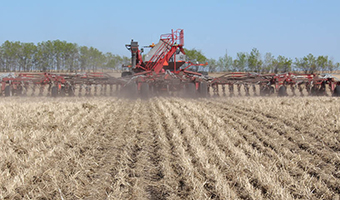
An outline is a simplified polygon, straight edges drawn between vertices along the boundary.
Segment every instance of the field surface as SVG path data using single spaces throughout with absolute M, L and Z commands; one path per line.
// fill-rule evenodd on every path
M 282 98 L 270 97 L 198 99 L 164 98 L 153 98 L 147 101 L 110 98 L 19 98 L 0 98 L 0 199 L 238 199 L 339 199 L 340 189 L 340 99 L 328 97 Z

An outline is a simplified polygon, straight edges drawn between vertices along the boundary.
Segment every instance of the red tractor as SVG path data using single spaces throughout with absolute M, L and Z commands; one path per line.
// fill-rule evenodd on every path
M 208 64 L 195 64 L 191 62 L 186 62 L 186 56 L 183 48 L 184 44 L 184 32 L 181 28 L 175 31 L 171 30 L 171 33 L 161 35 L 159 43 L 150 45 L 150 50 L 144 57 L 144 61 L 142 55 L 143 49 L 139 49 L 138 42 L 132 40 L 131 43 L 126 45 L 127 49 L 131 52 L 131 70 L 128 72 L 123 72 L 121 77 L 129 78 L 125 85 L 120 89 L 125 96 L 134 97 L 142 96 L 142 98 L 146 98 L 152 95 L 166 94 L 192 97 L 197 96 L 205 97 L 208 96 L 209 78 L 201 73 L 188 70 L 191 66 L 202 66 Z

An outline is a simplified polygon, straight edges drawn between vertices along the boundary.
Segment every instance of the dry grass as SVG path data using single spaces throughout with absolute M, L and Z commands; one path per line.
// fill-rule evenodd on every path
M 339 199 L 340 191 L 340 119 L 340 99 L 328 97 L 283 98 L 269 97 L 245 97 L 205 99 L 155 98 L 145 101 L 138 100 L 132 101 L 114 98 L 24 98 L 0 98 L 0 199 Z

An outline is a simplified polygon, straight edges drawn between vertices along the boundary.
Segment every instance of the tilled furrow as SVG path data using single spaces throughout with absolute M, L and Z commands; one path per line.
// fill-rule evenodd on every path
M 209 163 L 209 157 L 210 151 L 208 150 L 202 145 L 200 136 L 205 133 L 200 132 L 203 130 L 197 130 L 190 118 L 197 118 L 193 116 L 188 117 L 188 113 L 184 107 L 179 106 L 179 103 L 175 103 L 176 101 L 172 99 L 173 104 L 165 103 L 172 108 L 173 112 L 172 114 L 176 120 L 176 124 L 181 127 L 181 132 L 183 139 L 183 144 L 186 148 L 186 150 L 192 158 L 192 163 L 200 174 L 206 181 L 204 188 L 207 192 L 211 198 L 218 199 L 222 199 L 226 197 L 234 199 L 238 197 L 236 195 L 231 188 L 224 184 L 225 179 L 219 168 L 214 165 L 214 163 Z M 238 198 L 250 198 L 250 195 L 245 192 L 240 190 Z
M 281 185 L 276 182 L 267 183 L 267 180 L 271 178 L 275 178 L 276 174 L 260 173 L 262 166 L 256 166 L 256 162 L 250 161 L 240 148 L 235 141 L 229 139 L 233 139 L 232 134 L 235 134 L 235 130 L 227 124 L 217 125 L 222 120 L 210 114 L 210 110 L 206 107 L 200 106 L 198 102 L 194 102 L 190 104 L 182 104 L 181 108 L 185 110 L 187 120 L 188 118 L 192 119 L 194 123 L 193 125 L 198 126 L 200 131 L 197 135 L 202 143 L 202 145 L 208 148 L 207 152 L 209 152 L 209 161 L 217 166 L 220 174 L 224 174 L 227 179 L 232 183 L 235 183 L 238 193 L 242 199 L 255 198 L 253 199 L 266 198 L 277 198 L 292 199 L 291 195 L 286 191 L 282 190 Z M 189 116 L 197 116 L 198 121 L 195 124 L 195 118 Z M 257 171 L 253 171 L 253 168 L 257 168 Z M 273 195 L 281 194 L 278 196 L 273 196 Z M 216 159 L 212 159 L 215 155 Z M 243 174 L 239 174 L 241 170 Z
M 171 103 L 165 99 L 161 99 L 166 108 L 166 110 L 170 111 L 168 120 L 171 119 L 172 127 L 176 129 L 174 132 L 173 139 L 176 139 L 175 146 L 181 146 L 180 152 L 182 155 L 182 162 L 184 162 L 185 166 L 184 176 L 188 175 L 195 179 L 192 181 L 192 185 L 188 185 L 188 183 L 181 181 L 179 186 L 182 188 L 188 186 L 193 188 L 190 198 L 194 199 L 205 198 L 221 198 L 221 195 L 216 192 L 214 185 L 215 179 L 209 179 L 207 176 L 206 168 L 201 166 L 202 161 L 198 154 L 197 148 L 201 148 L 198 146 L 193 144 L 193 140 L 195 140 L 195 137 L 188 138 L 188 134 L 192 135 L 192 130 L 189 130 L 186 124 L 182 123 L 182 114 L 180 110 L 176 110 Z M 228 194 L 227 197 L 232 194 Z
M 195 179 L 187 177 L 186 172 L 190 170 L 183 160 L 186 160 L 185 149 L 184 151 L 183 146 L 179 146 L 175 144 L 180 144 L 179 140 L 178 135 L 174 134 L 179 130 L 174 129 L 171 116 L 168 110 L 161 101 L 157 98 L 154 106 L 155 108 L 153 115 L 155 124 L 155 128 L 158 133 L 159 140 L 163 147 L 162 156 L 163 160 L 162 164 L 163 168 L 164 178 L 169 188 L 170 193 L 168 198 L 175 199 L 187 199 L 192 198 L 194 192 L 193 188 Z
M 316 144 L 315 139 L 311 138 L 304 134 L 297 131 L 290 131 L 287 127 L 281 128 L 278 122 L 270 120 L 262 115 L 251 115 L 250 112 L 244 112 L 240 109 L 235 108 L 231 105 L 231 109 L 235 109 L 234 112 L 239 114 L 243 116 L 248 116 L 252 118 L 257 121 L 265 127 L 269 127 L 273 130 L 279 134 L 283 142 L 282 143 L 288 146 L 291 151 L 299 152 L 306 157 L 310 158 L 309 162 L 314 164 L 312 165 L 316 167 L 309 168 L 305 166 L 305 162 L 302 166 L 306 170 L 308 170 L 311 175 L 323 180 L 329 185 L 329 187 L 336 191 L 339 189 L 338 186 L 340 182 L 338 175 L 336 175 L 336 166 L 339 166 L 340 161 L 336 154 L 331 151 L 327 150 L 327 148 L 323 149 L 315 148 Z
M 333 164 L 340 165 L 340 158 L 337 157 L 335 153 L 339 151 L 339 141 L 338 141 L 331 137 L 324 137 L 325 133 L 329 134 L 336 131 L 339 131 L 339 129 L 333 130 L 335 129 L 327 129 L 323 126 L 324 127 L 317 126 L 313 126 L 311 130 L 308 126 L 301 127 L 304 126 L 291 118 L 287 117 L 284 115 L 278 115 L 274 112 L 270 113 L 266 113 L 260 110 L 254 110 L 241 106 L 235 105 L 233 102 L 232 106 L 238 110 L 238 112 L 246 113 L 250 113 L 255 112 L 260 115 L 256 117 L 262 118 L 262 122 L 266 123 L 270 123 L 275 122 L 277 126 L 282 127 L 288 128 L 289 127 L 292 132 L 296 132 L 300 134 L 295 134 L 289 135 L 292 139 L 298 142 L 302 142 L 301 147 L 320 154 L 321 158 L 327 158 Z M 303 134 L 303 138 L 299 137 Z M 282 134 L 286 134 L 283 131 Z
M 295 161 L 293 162 L 284 162 L 289 164 L 284 166 L 291 166 L 288 170 L 290 169 L 290 173 L 294 176 L 300 177 L 304 176 L 304 173 L 308 173 L 312 179 L 316 179 L 314 183 L 320 183 L 317 186 L 318 190 L 316 190 L 314 184 L 308 187 L 311 187 L 310 191 L 313 191 L 317 196 L 321 197 L 325 194 L 332 195 L 319 179 L 315 178 L 313 170 L 315 167 L 314 165 L 310 165 L 311 160 L 308 157 L 308 152 L 306 152 L 307 158 L 301 160 L 301 157 L 293 152 L 291 152 L 291 148 L 297 145 L 292 141 L 288 141 L 273 129 L 268 129 L 266 126 L 254 128 L 252 124 L 261 125 L 256 119 L 256 115 L 244 114 L 239 114 L 232 106 L 225 103 L 217 105 L 215 105 L 219 103 L 215 103 L 214 106 L 216 106 L 218 110 L 222 110 L 221 114 L 225 114 L 239 124 L 244 128 L 254 134 L 257 138 L 257 140 L 265 146 L 270 148 L 276 152 L 277 154 L 281 154 L 289 160 Z M 326 180 L 325 183 L 334 185 L 332 181 Z M 331 190 L 336 191 L 336 186 L 328 188 Z M 295 162 L 298 168 L 292 166 Z M 305 151 L 300 151 L 296 153 L 302 153 Z M 324 175 L 329 176 L 326 172 Z M 252 144 L 256 147 L 260 146 Z M 277 167 L 282 167 L 281 164 Z M 254 121 L 253 124 L 249 122 Z M 300 170 L 296 169 L 300 168 Z

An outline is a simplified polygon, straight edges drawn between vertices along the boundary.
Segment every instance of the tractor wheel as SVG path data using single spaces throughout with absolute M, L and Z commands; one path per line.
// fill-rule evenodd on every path
M 140 95 L 142 99 L 146 99 L 149 98 L 150 89 L 149 84 L 150 83 L 141 83 L 140 91 Z
M 208 97 L 208 84 L 205 82 L 201 82 L 199 88 L 200 95 L 203 99 L 204 98 Z
M 278 96 L 280 97 L 287 96 L 287 90 L 286 86 L 281 86 L 278 91 Z
M 4 92 L 6 97 L 10 96 L 11 95 L 10 92 L 11 94 L 10 90 L 10 86 L 6 86 Z
M 58 95 L 58 90 L 57 86 L 52 86 L 51 91 L 51 97 L 57 97 Z
M 187 96 L 189 98 L 195 98 L 196 96 L 196 87 L 195 83 L 187 83 L 185 86 L 185 96 Z
M 334 90 L 333 95 L 335 97 L 340 97 L 340 85 L 337 85 Z

